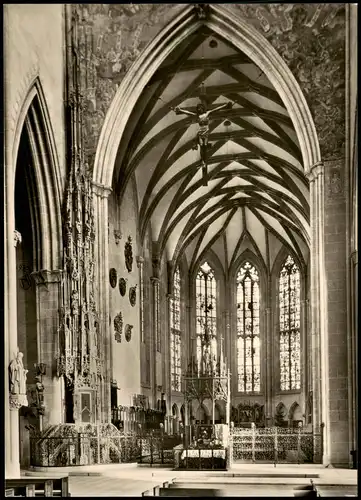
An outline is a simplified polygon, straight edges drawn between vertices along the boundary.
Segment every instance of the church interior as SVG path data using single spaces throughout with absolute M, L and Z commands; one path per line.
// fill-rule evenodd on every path
M 358 301 L 357 80 L 357 4 L 308 4 L 8 4 L 4 6 L 4 130 L 5 161 L 4 178 L 5 462 L 7 479 L 20 477 L 20 470 L 137 462 L 155 464 L 157 455 L 174 467 L 210 468 L 229 469 L 233 463 L 311 463 L 341 468 L 357 468 L 357 305 Z

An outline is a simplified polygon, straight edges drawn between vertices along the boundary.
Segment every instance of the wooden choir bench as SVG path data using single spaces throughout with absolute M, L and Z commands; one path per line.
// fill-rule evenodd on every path
M 66 497 L 71 496 L 69 492 L 69 477 L 53 478 L 29 477 L 31 476 L 14 479 L 5 479 L 5 496 L 55 496 Z

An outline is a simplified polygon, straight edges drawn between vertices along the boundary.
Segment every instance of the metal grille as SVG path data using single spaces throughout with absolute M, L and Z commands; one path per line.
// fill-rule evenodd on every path
M 238 461 L 264 462 L 283 463 L 320 463 L 322 460 L 323 446 L 322 429 L 319 433 L 306 432 L 301 429 L 289 429 L 273 427 L 260 429 L 255 427 L 250 429 L 243 429 L 235 428 L 231 435 L 231 443 L 233 460 Z
M 87 465 L 132 462 L 137 462 L 140 451 L 140 445 L 138 437 L 134 434 L 103 435 L 95 433 L 78 433 L 73 435 L 63 436 L 34 435 L 30 437 L 31 463 L 32 466 L 60 467 L 67 466 Z

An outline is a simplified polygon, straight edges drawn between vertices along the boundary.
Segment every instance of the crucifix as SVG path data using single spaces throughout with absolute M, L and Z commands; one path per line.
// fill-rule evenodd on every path
M 229 109 L 232 107 L 232 103 L 230 102 L 219 105 L 213 109 L 207 110 L 206 105 L 204 101 L 203 101 L 196 106 L 196 112 L 190 111 L 184 108 L 176 107 L 174 110 L 177 115 L 182 114 L 193 116 L 195 116 L 197 119 L 199 127 L 197 134 L 197 141 L 194 149 L 200 148 L 200 152 L 203 174 L 203 185 L 207 187 L 207 166 L 208 154 L 209 124 L 210 122 L 209 115 L 221 109 Z

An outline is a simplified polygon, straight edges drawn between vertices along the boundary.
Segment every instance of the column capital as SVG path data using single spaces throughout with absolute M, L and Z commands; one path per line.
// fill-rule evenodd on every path
M 160 278 L 153 276 L 151 278 L 150 276 L 150 281 L 154 284 L 159 284 L 160 282 Z
M 358 264 L 358 254 L 357 250 L 356 250 L 352 252 L 350 256 L 352 264 L 355 266 Z
M 16 230 L 14 230 L 14 246 L 17 247 L 18 243 L 21 243 L 22 241 L 22 236 L 20 232 Z
M 59 283 L 61 280 L 63 271 L 61 270 L 44 270 L 46 269 L 30 273 L 36 284 L 37 285 L 53 283 Z
M 137 256 L 136 259 L 138 269 L 142 264 L 143 266 L 145 259 L 141 256 Z
M 112 189 L 111 187 L 100 184 L 94 181 L 92 181 L 93 191 L 94 194 L 99 197 L 104 198 L 108 198 L 112 191 Z
M 312 182 L 316 180 L 319 176 L 324 174 L 324 163 L 321 161 L 313 165 L 307 175 L 309 182 Z
M 23 406 L 28 406 L 28 403 L 27 396 L 23 394 L 10 394 L 9 397 L 9 407 L 10 411 L 17 411 Z

